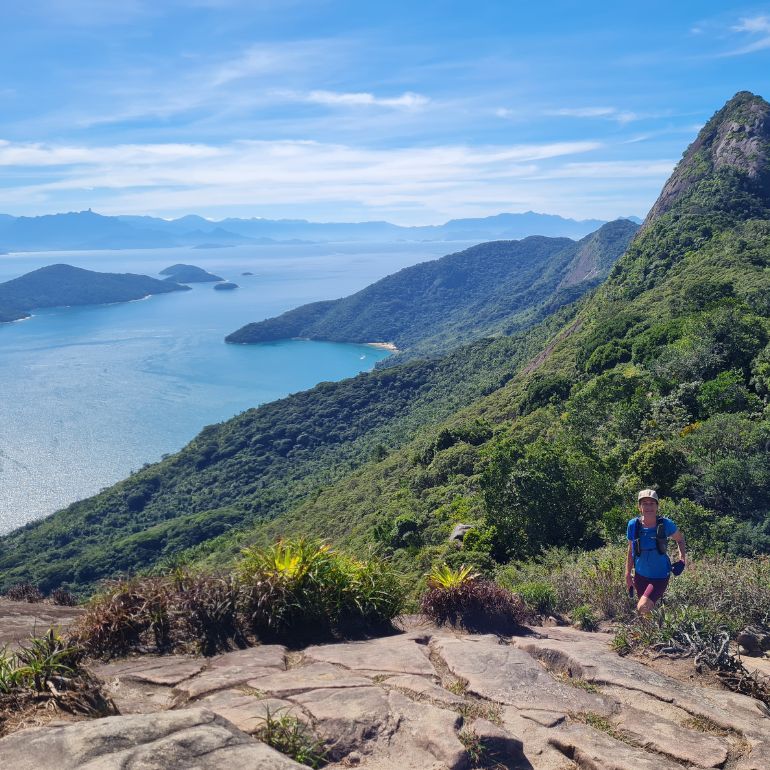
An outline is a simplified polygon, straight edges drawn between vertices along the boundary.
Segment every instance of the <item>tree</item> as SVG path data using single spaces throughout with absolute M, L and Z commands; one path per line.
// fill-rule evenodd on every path
M 600 513 L 609 506 L 613 493 L 612 480 L 586 455 L 570 446 L 566 441 L 550 441 L 540 438 L 528 446 L 516 441 L 498 446 L 482 477 L 482 492 L 485 505 L 487 524 L 494 528 L 493 556 L 499 561 L 530 556 L 549 546 L 577 547 L 594 543 Z

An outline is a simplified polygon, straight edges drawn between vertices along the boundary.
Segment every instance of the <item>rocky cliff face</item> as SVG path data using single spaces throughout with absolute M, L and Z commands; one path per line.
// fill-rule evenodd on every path
M 770 104 L 761 97 L 746 91 L 738 93 L 720 110 L 705 125 L 694 142 L 689 146 L 644 222 L 643 228 L 666 212 L 702 179 L 720 170 L 731 169 L 746 175 L 764 194 L 770 196 Z

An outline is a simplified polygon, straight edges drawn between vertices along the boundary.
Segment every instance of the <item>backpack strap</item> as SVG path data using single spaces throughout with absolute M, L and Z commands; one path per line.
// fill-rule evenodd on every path
M 641 548 L 641 533 L 642 525 L 640 517 L 635 518 L 634 526 L 633 547 L 634 557 L 637 558 L 641 556 L 642 549 Z
M 668 550 L 667 543 L 668 538 L 665 529 L 665 523 L 662 516 L 657 516 L 656 525 L 656 544 L 658 552 L 662 555 L 666 555 Z

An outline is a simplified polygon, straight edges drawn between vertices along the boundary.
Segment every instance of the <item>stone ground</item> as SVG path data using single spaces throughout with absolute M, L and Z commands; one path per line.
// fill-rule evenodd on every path
M 15 602 L 0 598 L 0 649 L 13 646 L 33 635 L 44 633 L 52 626 L 67 626 L 84 612 L 82 608 L 58 606 L 45 603 L 37 603 Z
M 284 769 L 301 767 L 251 738 L 267 715 L 294 715 L 318 736 L 328 753 L 330 770 L 356 767 L 365 770 L 468 770 L 472 767 L 549 770 L 671 770 L 688 767 L 734 770 L 770 770 L 770 711 L 753 699 L 665 674 L 637 660 L 620 657 L 609 649 L 610 635 L 563 628 L 539 628 L 531 635 L 508 639 L 414 626 L 403 634 L 371 640 L 309 647 L 297 654 L 277 645 L 267 645 L 205 659 L 181 656 L 136 658 L 93 665 L 123 716 L 25 730 L 0 740 L 0 767 L 43 770 L 142 768 L 222 768 L 235 761 L 245 768 Z

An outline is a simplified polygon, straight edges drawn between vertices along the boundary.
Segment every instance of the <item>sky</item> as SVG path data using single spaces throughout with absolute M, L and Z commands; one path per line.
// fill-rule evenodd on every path
M 104 214 L 147 214 L 169 218 L 194 213 L 214 219 L 231 216 L 344 221 L 385 220 L 404 225 L 445 223 L 448 219 L 533 210 L 577 218 L 644 216 L 679 158 L 705 121 L 740 89 L 770 98 L 770 3 L 692 2 L 489 2 L 283 0 L 30 0 L 4 6 L 0 69 L 0 213 L 19 216 L 91 209 Z

